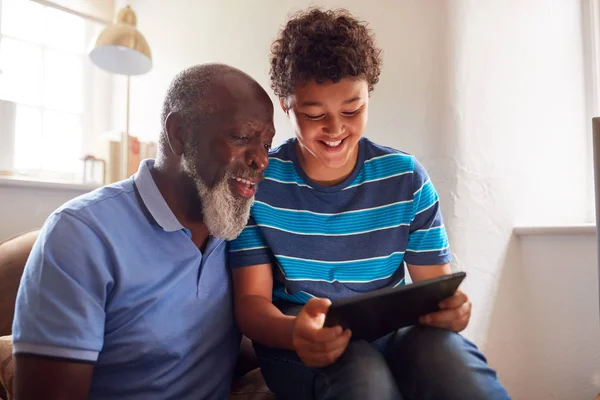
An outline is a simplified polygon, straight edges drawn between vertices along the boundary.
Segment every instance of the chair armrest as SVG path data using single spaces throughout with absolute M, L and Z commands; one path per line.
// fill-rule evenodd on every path
M 6 400 L 11 400 L 13 393 L 13 385 L 15 370 L 15 362 L 12 353 L 12 336 L 4 336 L 0 338 L 0 398 L 4 398 Z

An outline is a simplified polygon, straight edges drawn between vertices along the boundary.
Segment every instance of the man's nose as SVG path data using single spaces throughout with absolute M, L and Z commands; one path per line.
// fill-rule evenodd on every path
M 249 146 L 246 152 L 246 162 L 249 167 L 258 172 L 263 172 L 268 165 L 268 151 L 265 146 L 261 143 Z

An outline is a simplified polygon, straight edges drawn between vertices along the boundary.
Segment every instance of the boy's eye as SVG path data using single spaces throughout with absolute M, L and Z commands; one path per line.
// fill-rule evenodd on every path
M 346 116 L 352 116 L 358 114 L 360 112 L 361 108 L 359 108 L 353 111 L 347 112 L 343 112 L 342 114 Z
M 324 114 L 316 115 L 304 114 L 305 117 L 310 120 L 318 120 L 324 117 L 326 115 Z

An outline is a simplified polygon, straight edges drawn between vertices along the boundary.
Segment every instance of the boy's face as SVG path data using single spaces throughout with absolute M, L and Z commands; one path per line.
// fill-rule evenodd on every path
M 336 179 L 336 170 L 341 176 L 350 174 L 356 162 L 358 151 L 358 142 L 364 132 L 368 117 L 368 108 L 369 94 L 367 81 L 360 78 L 345 78 L 337 83 L 330 82 L 319 84 L 314 81 L 309 81 L 306 85 L 297 87 L 295 93 L 286 100 L 281 101 L 282 107 L 290 118 L 300 145 L 301 157 L 305 160 L 303 167 L 311 169 L 328 169 L 328 178 Z M 305 171 L 311 176 L 311 171 Z

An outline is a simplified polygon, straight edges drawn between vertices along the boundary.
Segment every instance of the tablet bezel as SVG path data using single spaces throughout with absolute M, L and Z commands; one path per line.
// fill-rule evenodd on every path
M 413 283 L 394 288 L 387 288 L 374 291 L 333 301 L 326 316 L 325 323 L 326 327 L 338 325 L 353 330 L 353 340 L 362 339 L 372 341 L 388 333 L 403 327 L 417 324 L 420 316 L 439 310 L 439 302 L 453 295 L 456 291 L 466 276 L 466 272 L 457 272 L 452 274 Z

